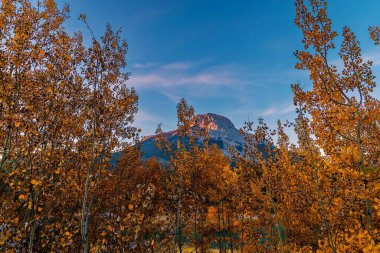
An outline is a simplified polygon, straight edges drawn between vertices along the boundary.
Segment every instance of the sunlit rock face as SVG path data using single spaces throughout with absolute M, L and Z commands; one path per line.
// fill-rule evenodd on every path
M 221 118 L 222 116 L 214 114 L 208 113 L 209 114 L 204 114 L 196 115 L 194 118 L 193 126 L 197 126 L 201 128 L 204 128 L 215 131 L 218 130 L 218 123 L 222 123 L 220 122 L 215 122 L 217 121 L 216 118 Z M 227 120 L 229 119 L 224 118 Z M 219 121 L 221 121 L 220 119 Z
M 240 135 L 239 130 L 235 128 L 234 124 L 227 118 L 223 116 L 216 114 L 210 113 L 205 114 L 200 114 L 195 116 L 192 124 L 192 128 L 204 128 L 208 130 L 210 137 L 210 144 L 215 144 L 222 150 L 225 155 L 230 156 L 229 150 L 231 146 L 234 147 L 241 152 L 243 148 L 244 141 L 242 136 Z M 155 135 L 144 138 L 141 147 L 143 154 L 143 158 L 147 159 L 155 156 L 161 160 L 165 160 L 168 158 L 163 155 L 161 151 L 156 148 L 154 144 Z M 171 144 L 176 144 L 179 137 L 178 138 L 177 130 L 172 130 L 174 131 L 165 132 L 164 137 L 169 140 Z M 197 141 L 201 144 L 201 139 Z

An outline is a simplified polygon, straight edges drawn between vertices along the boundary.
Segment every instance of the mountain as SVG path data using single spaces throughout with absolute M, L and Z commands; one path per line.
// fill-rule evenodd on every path
M 230 156 L 229 151 L 230 146 L 236 147 L 237 150 L 242 151 L 244 143 L 243 137 L 240 135 L 239 131 L 229 119 L 223 116 L 217 114 L 211 113 L 201 114 L 195 116 L 192 124 L 192 128 L 200 127 L 201 128 L 206 128 L 209 130 L 210 140 L 210 144 L 215 144 L 222 150 L 225 155 Z M 143 139 L 141 145 L 141 150 L 143 154 L 143 159 L 147 159 L 151 157 L 156 157 L 160 160 L 169 160 L 160 150 L 155 147 L 155 135 L 151 135 L 153 136 L 148 136 Z M 164 136 L 173 146 L 175 146 L 179 138 L 177 129 L 172 131 L 166 132 L 165 131 Z M 197 140 L 200 145 L 201 140 Z

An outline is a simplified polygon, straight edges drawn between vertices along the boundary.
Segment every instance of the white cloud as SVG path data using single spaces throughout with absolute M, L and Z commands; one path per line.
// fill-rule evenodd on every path
M 141 63 L 139 63 L 133 64 L 133 67 L 138 68 L 148 68 L 153 67 L 158 65 L 154 63 L 147 63 L 139 64 Z
M 379 66 L 380 64 L 380 53 L 376 51 L 377 52 L 366 53 L 368 54 L 363 55 L 363 60 L 366 61 L 371 61 L 373 62 L 373 66 Z
M 133 65 L 140 71 L 136 71 L 136 74 L 132 74 L 129 81 L 130 85 L 139 89 L 171 88 L 186 86 L 190 85 L 195 86 L 222 86 L 235 85 L 243 82 L 243 80 L 239 80 L 235 71 L 234 70 L 232 65 L 219 65 L 200 70 L 196 68 L 196 63 L 181 61 L 183 62 L 175 62 L 162 65 L 152 64 L 137 64 Z
M 162 69 L 169 70 L 185 70 L 190 68 L 194 65 L 192 63 L 184 61 L 180 61 L 182 62 L 175 62 L 163 65 L 162 68 Z
M 174 94 L 168 91 L 162 91 L 161 94 L 165 96 L 171 100 L 173 102 L 178 103 L 180 101 L 181 97 Z
M 161 120 L 160 117 L 159 117 L 155 115 L 142 110 L 138 110 L 137 114 L 135 116 L 135 123 L 153 122 L 159 122 Z
M 276 116 L 290 113 L 291 112 L 295 111 L 295 109 L 294 105 L 289 105 L 283 108 L 273 107 L 271 107 L 266 109 L 262 114 L 262 116 L 269 116 L 276 115 Z
M 190 62 L 184 61 L 178 61 L 180 62 L 175 62 L 164 64 L 155 63 L 151 62 L 143 63 L 136 63 L 132 65 L 134 68 L 141 69 L 153 68 L 165 70 L 185 70 L 190 68 L 194 65 Z

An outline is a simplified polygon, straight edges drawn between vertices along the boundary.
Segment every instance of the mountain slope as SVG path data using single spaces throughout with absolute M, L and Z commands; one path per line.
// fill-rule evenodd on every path
M 216 114 L 210 113 L 205 114 L 199 114 L 194 117 L 194 121 L 192 127 L 198 127 L 205 128 L 209 129 L 210 139 L 210 144 L 215 144 L 222 150 L 225 155 L 229 156 L 229 147 L 232 146 L 236 147 L 240 151 L 242 151 L 244 142 L 243 138 L 240 134 L 238 129 L 236 129 L 233 123 L 227 118 L 223 116 Z M 156 135 L 152 135 L 144 138 L 142 142 L 141 148 L 143 155 L 143 159 L 147 159 L 151 157 L 156 157 L 160 160 L 168 160 L 160 150 L 156 148 L 154 143 Z M 165 131 L 164 136 L 171 144 L 175 146 L 179 137 L 176 129 L 172 131 L 166 132 Z M 199 143 L 202 141 L 198 139 Z

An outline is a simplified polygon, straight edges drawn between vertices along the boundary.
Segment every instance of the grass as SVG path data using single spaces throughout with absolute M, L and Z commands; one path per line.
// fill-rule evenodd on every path
M 193 247 L 184 247 L 183 252 L 184 253 L 195 253 L 195 248 Z M 211 253 L 219 253 L 219 249 L 209 249 L 208 252 Z M 238 250 L 233 249 L 235 250 L 232 252 L 237 253 L 241 252 Z M 227 252 L 228 253 L 231 251 L 227 249 L 226 253 Z M 198 251 L 199 252 L 201 252 L 199 248 Z

